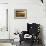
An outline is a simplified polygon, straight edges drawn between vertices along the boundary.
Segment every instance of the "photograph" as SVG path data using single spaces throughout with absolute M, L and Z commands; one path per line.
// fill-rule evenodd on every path
M 14 17 L 18 19 L 26 19 L 27 17 L 27 10 L 25 9 L 15 9 L 14 12 L 15 16 Z

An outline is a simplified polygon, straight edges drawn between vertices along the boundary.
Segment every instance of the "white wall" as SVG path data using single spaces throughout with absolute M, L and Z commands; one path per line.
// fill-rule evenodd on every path
M 5 30 L 8 30 L 6 29 L 7 27 L 7 14 L 8 4 L 0 4 L 0 39 L 9 39 L 9 32 Z
M 8 3 L 8 0 L 0 0 L 0 3 Z
M 45 4 L 44 6 L 40 0 L 9 0 L 9 30 L 11 33 L 10 32 L 11 36 L 10 34 L 11 38 L 15 38 L 13 36 L 13 34 L 17 29 L 20 33 L 20 31 L 27 30 L 27 22 L 30 23 L 37 22 L 35 23 L 40 23 L 43 27 L 44 40 L 46 43 L 46 36 L 45 38 L 46 30 L 46 22 L 45 9 Z M 14 9 L 27 9 L 27 18 L 25 19 L 14 19 Z

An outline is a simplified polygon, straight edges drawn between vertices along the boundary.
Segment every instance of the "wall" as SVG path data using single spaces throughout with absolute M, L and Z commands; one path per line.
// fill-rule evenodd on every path
M 8 30 L 6 29 L 7 27 L 7 14 L 8 4 L 4 4 L 0 3 L 0 39 L 9 39 L 9 32 L 5 30 Z
M 0 3 L 8 3 L 8 0 L 0 0 Z
M 5 27 L 6 29 L 6 18 L 7 20 L 6 16 L 7 14 L 6 13 L 6 9 L 8 9 L 8 5 L 6 4 L 1 4 L 4 3 L 8 3 L 8 0 L 0 0 L 0 28 Z M 9 39 L 9 30 L 8 32 L 3 30 L 2 32 L 0 29 L 0 39 Z M 12 46 L 11 43 L 0 43 L 0 46 Z
M 46 22 L 45 9 L 45 5 L 40 2 L 42 1 L 38 0 L 10 0 L 9 3 L 9 29 L 11 38 L 15 38 L 12 36 L 15 34 L 12 34 L 18 30 L 19 32 L 25 30 L 23 31 L 27 30 L 27 23 L 34 23 L 32 22 L 36 23 L 40 23 L 42 25 L 43 33 L 45 43 L 46 45 L 46 35 L 45 37 L 46 31 Z M 27 9 L 27 18 L 25 19 L 14 19 L 14 9 Z

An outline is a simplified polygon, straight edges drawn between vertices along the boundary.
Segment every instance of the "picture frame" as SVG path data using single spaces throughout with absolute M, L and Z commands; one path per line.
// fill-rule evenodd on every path
M 27 17 L 27 9 L 15 9 L 14 12 L 14 18 L 21 19 L 26 19 Z

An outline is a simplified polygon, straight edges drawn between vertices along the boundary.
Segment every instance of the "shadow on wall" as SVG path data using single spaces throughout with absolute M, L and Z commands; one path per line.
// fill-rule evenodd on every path
M 44 42 L 43 31 L 43 27 L 44 26 L 40 25 L 40 38 L 42 41 L 42 45 L 44 46 Z

